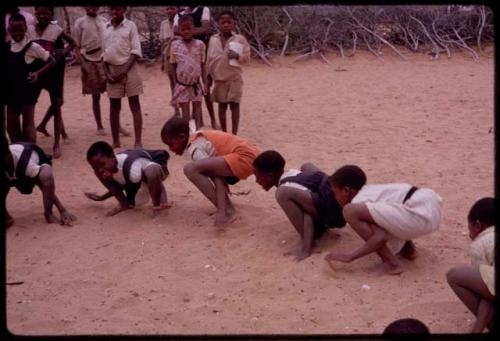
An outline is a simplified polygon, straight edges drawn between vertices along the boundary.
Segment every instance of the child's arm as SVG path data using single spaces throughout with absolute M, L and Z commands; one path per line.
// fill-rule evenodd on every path
M 85 192 L 84 195 L 89 199 L 96 201 L 103 201 L 113 196 L 110 191 L 109 191 L 101 195 L 99 195 L 95 193 L 91 192 Z
M 42 67 L 38 70 L 34 72 L 29 73 L 29 74 L 28 78 L 29 82 L 33 83 L 37 82 L 37 81 L 40 76 L 53 68 L 56 62 L 54 58 L 50 55 L 49 57 L 43 67 Z
M 72 49 L 76 46 L 76 43 L 74 39 L 69 35 L 63 32 L 62 32 L 60 36 L 63 40 L 67 42 L 68 44 L 65 48 L 61 49 L 58 49 L 54 51 L 54 56 L 57 62 L 58 61 L 59 61 L 67 56 Z
M 107 188 L 110 194 L 116 198 L 119 203 L 119 205 L 114 208 L 105 215 L 107 216 L 111 216 L 115 215 L 120 212 L 132 208 L 120 187 L 115 181 L 111 180 L 99 179 L 103 185 Z M 109 194 L 104 194 L 101 198 L 106 196 Z
M 206 52 L 205 44 L 202 44 L 201 48 L 202 48 L 201 68 L 202 74 L 202 79 L 204 87 L 204 92 L 205 94 L 209 94 L 210 90 L 207 77 L 206 69 L 205 64 L 206 66 L 206 55 L 205 50 Z
M 169 60 L 168 66 L 168 70 L 170 77 L 169 77 L 171 89 L 173 94 L 173 92 L 175 87 L 176 82 L 177 84 L 176 71 L 177 65 L 176 61 L 175 56 L 172 51 L 171 44 L 169 48 L 169 55 L 168 62 Z
M 63 225 L 72 226 L 72 223 L 77 220 L 76 216 L 67 211 L 64 207 L 61 202 L 55 194 L 54 195 L 54 203 L 58 210 L 59 210 L 61 218 L 61 224 Z

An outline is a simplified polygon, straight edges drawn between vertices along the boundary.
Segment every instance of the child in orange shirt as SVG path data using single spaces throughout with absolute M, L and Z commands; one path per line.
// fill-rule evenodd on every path
M 212 130 L 195 131 L 190 136 L 189 123 L 185 118 L 173 117 L 166 122 L 162 129 L 161 134 L 162 141 L 176 154 L 181 155 L 187 149 L 193 161 L 184 166 L 184 172 L 187 177 L 217 209 L 215 225 L 220 226 L 233 221 L 235 217 L 235 210 L 228 196 L 228 184 L 234 184 L 241 179 L 245 179 L 253 173 L 253 161 L 261 151 L 256 146 L 242 138 L 228 133 Z

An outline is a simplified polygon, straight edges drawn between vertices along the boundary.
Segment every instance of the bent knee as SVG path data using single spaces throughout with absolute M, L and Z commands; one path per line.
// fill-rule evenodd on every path
M 156 164 L 152 164 L 154 165 L 150 165 L 144 169 L 144 176 L 145 176 L 147 180 L 152 180 L 161 179 L 163 176 L 163 172 L 160 166 Z
M 49 166 L 44 166 L 40 168 L 40 173 L 39 171 L 38 177 L 40 181 L 43 186 L 53 186 L 54 184 L 54 179 L 52 171 L 52 168 Z
M 278 187 L 275 193 L 275 197 L 278 203 L 281 203 L 287 201 L 291 198 L 291 192 L 289 187 L 285 186 L 281 186 L 279 187 Z
M 198 173 L 198 169 L 195 163 L 196 162 L 191 162 L 187 164 L 182 168 L 186 177 L 190 179 L 191 178 L 197 173 Z
M 460 272 L 458 268 L 459 267 L 454 267 L 450 269 L 449 269 L 446 274 L 447 282 L 450 284 L 455 284 L 460 276 Z
M 356 211 L 356 207 L 352 204 L 348 204 L 344 206 L 342 210 L 344 218 L 347 222 L 349 222 L 354 220 L 357 218 Z

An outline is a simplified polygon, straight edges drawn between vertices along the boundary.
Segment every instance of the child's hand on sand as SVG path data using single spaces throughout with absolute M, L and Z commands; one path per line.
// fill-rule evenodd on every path
M 109 217 L 113 216 L 121 212 L 132 208 L 133 207 L 129 205 L 121 206 L 123 205 L 118 205 L 107 213 L 106 216 Z
M 332 261 L 338 261 L 342 262 L 347 263 L 351 262 L 353 260 L 351 256 L 347 254 L 337 253 L 330 253 L 325 256 L 325 260 L 329 262 Z
M 60 212 L 61 216 L 61 223 L 62 225 L 71 226 L 73 225 L 73 222 L 77 220 L 76 216 L 72 214 L 67 211 L 62 211 L 64 212 Z
M 89 199 L 96 201 L 100 201 L 102 200 L 100 195 L 97 194 L 92 192 L 84 192 L 84 195 Z

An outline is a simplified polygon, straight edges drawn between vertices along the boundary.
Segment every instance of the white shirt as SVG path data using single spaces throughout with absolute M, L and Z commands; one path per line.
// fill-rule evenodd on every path
M 40 161 L 39 156 L 37 152 L 33 150 L 27 165 L 25 172 L 26 177 L 34 178 L 38 175 L 40 171 L 41 165 L 39 165 Z M 13 158 L 14 168 L 16 170 L 19 160 L 23 151 L 25 147 L 23 145 L 14 143 L 9 145 L 9 149 Z M 51 165 L 45 164 L 46 167 Z M 14 178 L 16 173 L 14 170 Z
M 106 21 L 102 16 L 98 15 L 94 17 L 86 15 L 75 20 L 73 35 L 76 43 L 80 48 L 81 55 L 86 59 L 90 61 L 98 61 L 102 60 L 104 50 L 103 47 L 103 37 Z M 100 49 L 90 54 L 87 51 L 97 50 L 99 47 Z
M 124 18 L 120 24 L 115 28 L 110 21 L 105 25 L 104 36 L 104 51 L 103 58 L 105 62 L 114 65 L 121 65 L 126 64 L 132 54 L 136 55 L 140 58 L 142 57 L 142 53 L 138 31 L 135 23 L 125 18 Z
M 43 61 L 47 61 L 50 55 L 50 53 L 38 44 L 33 42 L 26 52 L 25 55 L 25 60 L 26 64 L 30 64 L 36 59 L 42 59 Z M 18 42 L 11 40 L 11 45 L 10 50 L 15 53 L 20 52 L 29 42 L 30 40 L 26 35 L 22 41 Z
M 410 184 L 402 183 L 396 183 L 392 184 L 372 184 L 363 186 L 356 196 L 352 199 L 351 203 L 372 202 L 402 203 L 403 203 L 404 198 L 412 186 Z
M 63 30 L 56 22 L 52 22 L 47 25 L 47 26 L 41 35 L 39 35 L 36 31 L 35 24 L 31 25 L 28 26 L 28 30 L 27 33 L 28 37 L 32 40 L 46 40 L 51 42 L 55 42 L 59 37 L 63 31 Z
M 205 137 L 200 135 L 188 146 L 188 152 L 192 160 L 195 161 L 207 158 L 216 156 L 216 152 L 214 147 L 212 143 Z
M 131 164 L 129 178 L 132 183 L 138 183 L 142 181 L 142 175 L 144 169 L 152 164 L 157 164 L 146 158 L 138 158 Z M 125 178 L 123 174 L 123 169 L 124 163 L 128 156 L 128 155 L 121 153 L 115 154 L 117 160 L 117 164 L 118 172 L 113 175 L 113 179 L 122 185 L 126 184 Z
M 175 21 L 172 23 L 172 27 L 170 24 L 170 20 L 168 19 L 164 20 L 163 20 L 160 25 L 160 29 L 159 38 L 161 41 L 170 39 L 171 38 L 174 36 L 173 28 Z
M 284 172 L 280 178 L 279 180 L 279 184 L 284 178 L 295 176 L 301 173 L 302 173 L 302 171 L 295 169 L 291 169 L 289 170 Z M 282 184 L 278 186 L 284 186 L 291 187 L 303 190 L 309 191 L 310 190 L 306 187 L 300 184 L 293 182 L 285 182 Z

